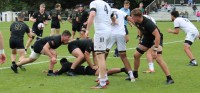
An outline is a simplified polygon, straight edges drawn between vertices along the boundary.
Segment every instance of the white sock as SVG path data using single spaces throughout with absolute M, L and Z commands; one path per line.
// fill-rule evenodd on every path
M 153 62 L 149 62 L 149 68 L 150 70 L 154 70 L 154 63 Z
M 108 80 L 108 77 L 106 73 L 105 75 L 105 79 Z
M 100 74 L 99 72 L 98 79 L 100 79 Z
M 134 77 L 133 74 L 133 72 L 132 71 L 128 71 L 128 72 L 130 79 Z
M 100 77 L 100 84 L 101 86 L 105 86 L 106 84 L 106 78 L 102 79 Z

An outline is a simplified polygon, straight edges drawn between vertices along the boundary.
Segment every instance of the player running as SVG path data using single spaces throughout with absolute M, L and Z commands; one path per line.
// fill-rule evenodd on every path
M 18 21 L 12 23 L 10 27 L 11 36 L 10 37 L 9 44 L 12 51 L 11 56 L 11 58 L 12 64 L 16 64 L 16 56 L 18 52 L 19 56 L 19 60 L 23 59 L 25 57 L 24 42 L 24 34 L 27 33 L 28 37 L 31 38 L 32 36 L 29 28 L 28 25 L 27 25 L 22 21 L 24 21 L 24 17 L 25 17 L 23 13 L 18 13 L 18 18 L 17 16 Z M 21 70 L 23 70 L 24 72 L 25 68 L 21 66 L 20 66 Z
M 119 55 L 122 61 L 123 62 L 126 69 L 129 75 L 129 77 L 131 80 L 131 82 L 134 82 L 135 80 L 131 67 L 126 55 L 126 41 L 125 36 L 126 34 L 124 24 L 124 20 L 131 20 L 132 22 L 132 18 L 122 11 L 119 10 L 115 8 L 112 8 L 112 12 L 115 18 L 114 22 L 117 22 L 117 24 L 113 23 L 112 27 L 112 31 L 110 40 L 107 47 L 107 51 L 106 56 L 108 56 L 109 51 L 115 43 L 118 49 Z
M 111 9 L 109 5 L 105 1 L 101 0 L 95 0 L 90 3 L 90 12 L 87 24 L 86 32 L 85 35 L 88 36 L 89 36 L 89 30 L 91 27 L 94 20 L 94 26 L 95 30 L 94 37 L 94 50 L 96 54 L 97 61 L 99 68 L 99 72 L 100 78 L 99 80 L 100 82 L 101 83 L 94 87 L 90 87 L 93 89 L 104 89 L 108 86 L 106 86 L 106 81 L 108 80 L 106 70 L 106 62 L 105 58 L 106 48 L 110 39 L 111 31 Z
M 150 49 L 153 57 L 157 62 L 160 66 L 165 74 L 167 79 L 166 82 L 166 84 L 170 84 L 174 83 L 173 79 L 172 79 L 169 71 L 167 66 L 162 57 L 162 46 L 163 36 L 162 34 L 156 25 L 149 19 L 143 16 L 143 15 L 140 9 L 137 8 L 131 11 L 131 15 L 135 23 L 135 25 L 138 29 L 141 36 L 142 35 L 143 37 L 140 43 L 136 49 L 136 52 L 134 54 L 134 77 L 137 78 L 138 78 L 138 71 L 140 64 L 140 59 L 143 54 L 148 50 Z
M 169 33 L 178 34 L 181 28 L 186 34 L 184 45 L 184 50 L 187 55 L 190 59 L 189 65 L 192 66 L 198 66 L 198 65 L 193 55 L 190 47 L 191 47 L 195 39 L 199 37 L 199 32 L 197 28 L 186 18 L 179 17 L 179 13 L 178 11 L 175 11 L 171 12 L 171 18 L 174 23 L 174 30 L 170 29 L 168 29 L 168 31 Z
M 27 64 L 33 62 L 37 60 L 41 54 L 46 55 L 50 58 L 49 70 L 47 76 L 55 76 L 55 74 L 53 72 L 54 64 L 55 66 L 56 62 L 57 54 L 55 49 L 56 49 L 63 44 L 67 44 L 70 39 L 71 33 L 69 31 L 65 30 L 62 34 L 62 35 L 53 36 L 45 37 L 36 41 L 33 46 L 33 50 L 30 55 L 29 58 L 25 58 L 20 60 L 21 61 L 17 63 L 12 65 L 11 68 L 15 73 L 19 73 L 18 72 L 17 68 L 22 65 Z
M 46 26 L 48 24 L 47 20 L 49 20 L 47 19 L 51 17 L 45 12 L 45 4 L 41 4 L 40 6 L 40 10 L 33 13 L 33 14 L 29 20 L 32 22 L 34 22 L 32 28 L 32 33 L 33 31 L 35 37 L 35 35 L 38 37 L 36 38 L 37 40 L 41 38 L 43 34 L 43 29 L 45 24 Z M 33 41 L 34 37 L 31 38 L 29 38 L 26 44 L 25 48 L 26 52 L 27 50 L 30 46 L 32 41 Z
M 51 20 L 52 18 L 51 23 L 51 32 L 50 36 L 54 35 L 58 35 L 60 31 L 60 22 L 63 23 L 61 17 L 61 4 L 57 3 L 55 6 L 55 9 L 52 10 L 50 14 L 51 16 Z

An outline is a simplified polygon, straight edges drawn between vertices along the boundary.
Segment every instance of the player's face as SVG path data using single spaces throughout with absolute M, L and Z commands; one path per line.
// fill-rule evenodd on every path
M 70 36 L 62 36 L 63 38 L 63 44 L 67 44 L 70 40 Z
M 173 18 L 175 17 L 171 15 L 171 19 L 173 22 L 175 18 Z
M 45 11 L 45 7 L 44 6 L 40 6 L 40 11 L 44 12 Z
M 139 23 L 140 21 L 140 17 L 136 16 L 132 16 L 132 18 L 134 21 L 135 22 Z
M 129 9 L 130 5 L 131 4 L 124 4 L 124 8 L 127 9 Z
M 79 9 L 78 7 L 79 11 L 83 11 L 83 7 L 79 7 Z

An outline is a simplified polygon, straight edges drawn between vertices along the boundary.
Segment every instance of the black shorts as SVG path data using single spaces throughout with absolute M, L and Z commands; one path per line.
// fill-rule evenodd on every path
M 124 25 L 126 34 L 127 36 L 129 33 L 126 25 Z
M 51 26 L 51 28 L 60 29 L 60 23 L 52 23 Z
M 14 39 L 10 38 L 9 43 L 11 49 L 24 49 L 24 45 L 23 40 Z
M 38 37 L 42 37 L 43 33 L 43 30 L 39 30 L 37 27 L 33 27 L 32 30 L 32 32 L 36 34 Z
M 145 37 L 141 40 L 140 44 L 148 48 L 151 48 L 154 44 L 154 40 L 156 39 L 145 38 Z M 161 34 L 160 45 L 163 46 L 163 36 Z
M 72 31 L 76 31 L 75 32 L 77 31 L 80 32 L 81 30 L 80 24 L 78 23 L 74 24 L 72 24 Z
M 41 54 L 42 48 L 43 50 L 44 45 L 41 44 L 36 41 L 33 46 L 33 49 L 35 53 Z
M 80 48 L 74 45 L 70 44 L 68 46 L 68 50 L 70 54 L 71 54 L 74 49 L 78 48 Z
M 93 69 L 89 66 L 88 65 L 85 69 L 85 74 L 88 75 L 95 75 L 96 71 L 96 70 Z

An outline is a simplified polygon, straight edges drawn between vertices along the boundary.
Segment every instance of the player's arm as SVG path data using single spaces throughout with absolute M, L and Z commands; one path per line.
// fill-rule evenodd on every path
M 85 35 L 88 36 L 89 35 L 89 31 L 93 23 L 93 21 L 96 15 L 96 8 L 91 8 L 88 20 L 88 22 Z
M 152 35 L 156 36 L 155 37 L 154 44 L 154 48 L 158 48 L 160 44 L 160 37 L 161 37 L 159 32 L 157 28 L 153 31 Z
M 93 68 L 93 65 L 90 59 L 90 53 L 87 51 L 85 51 L 84 55 L 88 65 L 92 68 Z
M 6 58 L 6 57 L 4 53 L 4 46 L 2 33 L 0 31 L 0 64 L 3 64 L 5 62 Z
M 42 22 L 46 25 L 48 24 L 48 19 L 51 19 L 51 16 L 47 14 L 46 13 L 45 21 Z
M 29 21 L 34 22 L 36 22 L 36 18 L 32 17 L 30 17 Z
M 179 34 L 180 30 L 180 28 L 179 27 L 175 27 L 174 30 L 170 29 L 168 29 L 168 32 L 171 33 L 175 34 Z
M 50 52 L 51 46 L 50 48 L 50 44 L 54 44 L 54 41 L 50 41 L 50 43 L 48 42 L 44 45 L 43 50 L 44 50 L 44 54 L 50 57 L 51 58 L 55 58 L 55 56 L 52 56 L 54 55 Z

